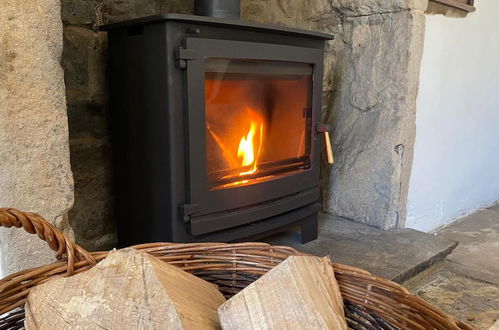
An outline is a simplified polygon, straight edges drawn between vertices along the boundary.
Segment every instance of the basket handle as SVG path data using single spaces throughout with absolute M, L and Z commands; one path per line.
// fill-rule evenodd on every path
M 70 240 L 66 235 L 44 219 L 43 217 L 35 213 L 25 212 L 12 208 L 0 208 L 0 226 L 11 228 L 11 227 L 22 228 L 27 232 L 31 234 L 37 234 L 39 238 L 47 242 L 50 248 L 56 252 L 56 259 L 62 259 L 65 255 L 67 258 L 67 276 L 73 275 L 75 262 L 85 261 L 93 266 L 96 262 L 89 252 Z

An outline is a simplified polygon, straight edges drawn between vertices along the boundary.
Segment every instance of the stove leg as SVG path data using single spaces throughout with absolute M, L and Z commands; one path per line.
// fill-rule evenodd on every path
M 318 214 L 314 214 L 314 215 L 308 217 L 304 219 L 300 222 L 301 238 L 302 244 L 315 240 L 318 236 Z

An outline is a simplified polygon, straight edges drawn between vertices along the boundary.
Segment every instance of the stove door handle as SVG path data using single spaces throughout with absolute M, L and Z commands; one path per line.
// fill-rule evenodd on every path
M 325 131 L 324 134 L 325 144 L 326 148 L 326 152 L 327 160 L 329 164 L 333 164 L 334 163 L 334 159 L 331 142 L 330 139 L 329 131 Z
M 318 124 L 316 127 L 316 131 L 320 133 L 323 133 L 325 145 L 325 148 L 327 160 L 329 164 L 333 164 L 334 163 L 334 159 L 331 142 L 330 139 L 329 131 L 331 130 L 331 126 L 327 124 Z

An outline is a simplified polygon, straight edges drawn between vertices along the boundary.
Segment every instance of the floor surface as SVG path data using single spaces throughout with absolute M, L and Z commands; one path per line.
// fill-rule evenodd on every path
M 415 293 L 444 311 L 457 317 L 468 323 L 477 329 L 489 329 L 495 324 L 495 329 L 499 329 L 499 204 L 494 207 L 479 211 L 463 218 L 439 231 L 438 236 L 458 241 L 459 245 L 448 257 L 442 267 L 429 276 L 413 289 Z

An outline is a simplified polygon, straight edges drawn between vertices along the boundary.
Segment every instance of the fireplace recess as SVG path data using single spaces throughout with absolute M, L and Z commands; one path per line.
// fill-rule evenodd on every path
M 114 160 L 114 176 L 119 246 L 126 246 L 142 242 L 163 241 L 183 242 L 196 241 L 234 241 L 262 236 L 292 225 L 300 225 L 303 242 L 317 238 L 317 218 L 319 207 L 319 159 L 325 129 L 320 120 L 324 42 L 333 37 L 325 34 L 218 18 L 175 14 L 165 14 L 105 26 L 109 39 L 109 61 L 111 100 L 110 121 Z

